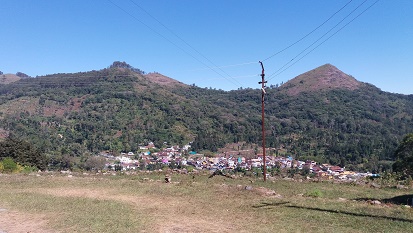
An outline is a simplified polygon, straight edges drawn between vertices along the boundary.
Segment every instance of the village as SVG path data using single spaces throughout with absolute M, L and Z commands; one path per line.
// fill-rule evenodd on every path
M 167 147 L 160 150 L 155 147 L 153 143 L 150 143 L 146 146 L 141 146 L 138 153 L 130 152 L 122 152 L 119 156 L 115 156 L 108 152 L 102 152 L 98 155 L 106 158 L 105 170 L 119 171 L 158 170 L 167 167 L 177 170 L 178 169 L 187 172 L 205 170 L 213 172 L 218 170 L 226 173 L 230 173 L 236 171 L 250 171 L 256 175 L 260 175 L 263 164 L 262 153 L 255 156 L 244 156 L 234 153 L 218 153 L 213 156 L 207 156 L 190 151 L 191 145 L 186 145 L 181 148 L 178 146 Z M 356 181 L 368 177 L 374 177 L 378 176 L 377 174 L 356 172 L 347 170 L 343 167 L 326 164 L 318 164 L 317 162 L 309 160 L 305 161 L 296 160 L 291 156 L 280 156 L 266 155 L 266 163 L 268 172 L 267 176 L 281 175 L 281 171 L 290 171 L 289 174 L 297 173 L 304 175 L 308 178 L 327 179 L 325 180 Z

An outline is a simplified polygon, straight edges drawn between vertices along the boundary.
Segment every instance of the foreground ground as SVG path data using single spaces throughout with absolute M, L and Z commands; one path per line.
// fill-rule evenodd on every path
M 365 186 L 319 182 L 299 182 L 280 180 L 265 182 L 244 178 L 231 179 L 219 175 L 208 179 L 208 175 L 186 175 L 172 174 L 172 183 L 167 184 L 163 182 L 165 175 L 161 173 L 144 174 L 136 175 L 119 175 L 115 176 L 89 175 L 72 176 L 56 174 L 10 175 L 0 175 L 0 233 L 29 232 L 33 233 L 48 232 L 413 232 L 413 209 L 403 205 L 413 197 L 412 190 L 402 190 L 393 188 L 377 189 Z

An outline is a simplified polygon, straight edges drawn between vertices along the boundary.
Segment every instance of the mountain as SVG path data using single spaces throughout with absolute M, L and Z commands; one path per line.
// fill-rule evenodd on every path
M 355 90 L 364 86 L 364 84 L 358 81 L 354 78 L 346 74 L 329 63 L 312 70 L 298 76 L 284 84 L 283 91 L 291 95 L 298 95 L 299 93 L 306 92 L 328 91 L 338 89 Z
M 53 74 L 0 85 L 0 138 L 9 135 L 26 140 L 40 148 L 52 159 L 51 165 L 63 167 L 75 166 L 74 159 L 103 150 L 124 151 L 136 151 L 140 145 L 152 141 L 159 147 L 165 143 L 182 145 L 192 141 L 193 150 L 208 150 L 215 151 L 229 143 L 261 145 L 261 90 L 251 88 L 231 91 L 216 90 L 187 85 L 158 73 L 148 74 L 123 62 L 116 62 L 107 68 L 95 71 L 66 74 Z M 309 159 L 350 167 L 354 169 L 376 171 L 388 169 L 398 142 L 404 135 L 413 131 L 413 96 L 395 94 L 384 92 L 370 84 L 360 82 L 331 65 L 327 64 L 298 76 L 280 87 L 267 90 L 265 108 L 267 146 L 273 148 L 270 153 L 287 154 L 302 159 Z
M 186 84 L 182 84 L 184 83 L 178 81 L 171 78 L 158 73 L 149 73 L 143 76 L 145 77 L 152 82 L 165 86 L 173 87 L 182 86 L 186 86 Z
M 21 78 L 16 75 L 12 74 L 1 74 L 0 77 L 0 85 L 5 84 L 7 84 L 15 82 L 21 79 Z

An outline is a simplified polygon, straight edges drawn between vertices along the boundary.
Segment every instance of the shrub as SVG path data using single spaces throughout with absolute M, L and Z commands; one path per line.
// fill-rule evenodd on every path
M 306 192 L 305 196 L 309 197 L 320 198 L 318 197 L 323 197 L 323 193 L 318 189 L 313 189 L 313 190 Z
M 18 164 L 14 162 L 12 158 L 8 157 L 6 158 L 5 158 L 1 161 L 3 169 L 2 167 L 2 170 L 3 172 L 10 173 L 18 171 Z
M 184 168 L 186 168 L 188 172 L 193 172 L 194 171 L 194 167 L 192 166 L 187 166 Z
M 34 173 L 32 172 L 37 172 L 39 169 L 37 167 L 31 166 L 24 166 L 23 165 L 22 170 L 21 172 L 25 174 Z M 20 166 L 19 164 L 18 166 Z

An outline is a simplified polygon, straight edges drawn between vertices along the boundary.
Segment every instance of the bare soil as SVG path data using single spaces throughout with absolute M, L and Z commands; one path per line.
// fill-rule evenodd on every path
M 47 216 L 38 214 L 23 213 L 15 211 L 10 211 L 4 208 L 0 210 L 0 233 L 49 233 L 56 232 L 46 228 L 47 223 L 47 219 L 51 218 L 51 216 Z
M 190 209 L 190 204 L 177 197 L 158 197 L 141 195 L 137 196 L 121 195 L 117 194 L 117 190 L 95 190 L 84 188 L 56 188 L 52 189 L 33 189 L 28 191 L 30 192 L 62 197 L 77 197 L 101 200 L 113 200 L 122 202 L 131 205 L 135 208 L 141 209 L 151 215 L 155 221 L 143 232 L 161 232 L 165 233 L 198 232 L 243 232 L 239 229 L 236 229 L 235 224 L 231 223 L 230 219 L 223 219 L 211 218 L 211 216 L 206 216 L 202 218 L 194 211 Z M 42 233 L 55 232 L 47 229 L 47 220 L 53 216 L 28 214 L 5 210 L 0 211 L 0 233 L 21 233 L 19 232 Z

